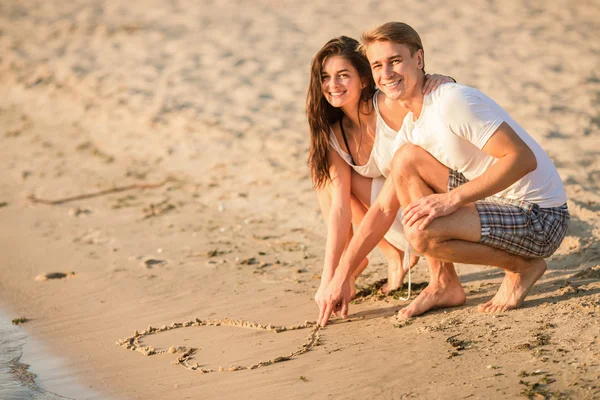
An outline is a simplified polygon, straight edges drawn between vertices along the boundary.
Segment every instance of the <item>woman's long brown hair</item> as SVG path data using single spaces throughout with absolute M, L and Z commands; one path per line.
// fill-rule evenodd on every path
M 306 102 L 307 117 L 310 130 L 310 147 L 308 161 L 315 190 L 322 187 L 331 179 L 328 159 L 330 126 L 341 120 L 344 114 L 341 108 L 335 108 L 327 100 L 322 91 L 322 67 L 328 57 L 337 56 L 343 57 L 351 63 L 357 71 L 362 82 L 366 82 L 366 86 L 362 89 L 361 101 L 370 101 L 375 92 L 375 85 L 368 60 L 356 50 L 359 44 L 355 39 L 344 36 L 340 36 L 329 41 L 313 58 L 311 68 L 311 73 Z

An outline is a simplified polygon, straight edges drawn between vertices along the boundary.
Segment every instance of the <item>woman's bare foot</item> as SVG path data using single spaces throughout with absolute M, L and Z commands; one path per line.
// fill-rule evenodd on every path
M 355 271 L 354 274 L 351 275 L 349 279 L 350 281 L 351 299 L 354 299 L 356 294 L 356 286 L 355 282 L 358 277 L 364 270 L 368 265 L 368 259 L 365 258 L 363 261 Z
M 489 313 L 503 312 L 512 309 L 518 308 L 523 304 L 524 300 L 532 287 L 539 278 L 543 275 L 546 270 L 546 262 L 540 258 L 524 260 L 524 265 L 518 269 L 522 272 L 506 272 L 505 276 L 499 289 L 495 296 L 487 302 L 478 306 L 478 311 Z
M 388 276 L 387 283 L 382 286 L 381 290 L 386 294 L 397 289 L 401 287 L 403 283 L 405 275 L 407 274 L 409 268 L 411 268 L 418 263 L 420 257 L 413 255 L 410 256 L 410 264 L 407 268 L 403 268 L 402 261 L 404 256 L 404 252 L 398 251 L 394 257 L 388 258 Z
M 349 279 L 350 283 L 350 298 L 351 300 L 355 298 L 357 290 L 356 289 L 356 283 L 355 285 L 356 278 L 353 274 Z
M 466 300 L 466 296 L 458 278 L 455 273 L 444 275 L 434 281 L 432 280 L 429 284 L 415 299 L 410 305 L 399 311 L 396 316 L 396 320 L 403 320 L 420 315 L 430 310 L 438 308 L 455 307 L 464 304 Z

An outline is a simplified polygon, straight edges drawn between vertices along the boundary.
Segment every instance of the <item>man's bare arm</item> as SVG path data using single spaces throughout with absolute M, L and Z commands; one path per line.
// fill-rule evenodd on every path
M 480 176 L 462 185 L 448 193 L 426 196 L 408 205 L 403 212 L 403 221 L 407 226 L 411 226 L 426 215 L 418 228 L 423 229 L 435 218 L 451 214 L 461 206 L 493 195 L 508 187 L 537 168 L 537 161 L 533 152 L 511 127 L 504 121 L 494 133 L 485 145 L 482 150 L 493 157 L 497 158 L 497 162 L 489 168 Z
M 507 123 L 503 122 L 481 150 L 499 160 L 480 176 L 454 189 L 450 194 L 454 204 L 463 205 L 491 196 L 505 189 L 523 177 L 537 168 L 537 161 L 533 152 L 511 127 Z

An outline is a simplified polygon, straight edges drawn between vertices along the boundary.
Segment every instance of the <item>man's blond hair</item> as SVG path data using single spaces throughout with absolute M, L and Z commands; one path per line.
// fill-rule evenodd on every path
M 363 32 L 360 39 L 361 43 L 357 49 L 366 57 L 366 51 L 369 44 L 379 41 L 388 41 L 406 45 L 409 49 L 412 57 L 419 50 L 424 51 L 421 39 L 416 30 L 407 24 L 400 22 L 388 22 L 377 27 Z M 423 72 L 425 72 L 425 64 L 423 58 Z

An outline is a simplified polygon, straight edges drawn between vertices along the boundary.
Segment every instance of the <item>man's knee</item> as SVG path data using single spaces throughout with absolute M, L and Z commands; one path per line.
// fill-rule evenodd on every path
M 419 164 L 419 160 L 421 159 L 425 150 L 418 146 L 413 144 L 405 144 L 395 152 L 391 164 L 391 173 L 397 176 L 403 176 L 414 173 Z
M 431 250 L 435 245 L 435 238 L 433 234 L 428 229 L 420 230 L 418 228 L 420 220 L 411 227 L 404 227 L 406 237 L 412 248 L 416 250 L 418 253 L 425 254 Z

